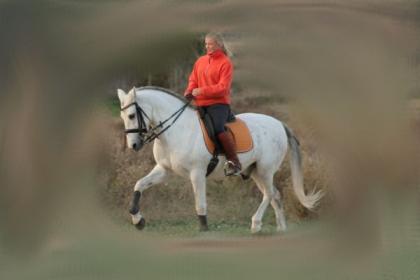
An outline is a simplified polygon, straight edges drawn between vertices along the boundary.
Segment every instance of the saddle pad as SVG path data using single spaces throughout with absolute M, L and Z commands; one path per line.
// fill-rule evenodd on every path
M 253 147 L 253 141 L 248 128 L 244 121 L 243 121 L 236 117 L 236 121 L 227 123 L 225 125 L 228 129 L 228 130 L 233 136 L 236 146 L 237 153 L 244 153 L 250 151 Z M 214 143 L 208 135 L 206 128 L 201 118 L 199 117 L 200 124 L 206 146 L 210 154 L 214 154 L 215 147 Z

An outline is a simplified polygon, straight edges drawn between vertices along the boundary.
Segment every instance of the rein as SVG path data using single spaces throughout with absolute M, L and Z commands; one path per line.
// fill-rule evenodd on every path
M 151 121 L 150 117 L 146 114 L 144 110 L 139 106 L 137 102 L 130 103 L 122 108 L 121 107 L 121 111 L 123 111 L 130 107 L 134 105 L 136 109 L 137 115 L 138 124 L 138 128 L 132 129 L 126 129 L 125 132 L 126 134 L 131 133 L 138 133 L 141 138 L 146 137 L 143 141 L 145 145 L 146 144 L 156 139 L 173 125 L 176 121 L 182 114 L 192 101 L 189 101 L 179 109 L 172 114 L 172 115 L 162 122 L 160 120 L 159 124 L 153 127 L 149 125 L 149 130 L 147 130 L 145 121 L 144 120 L 144 116 L 147 120 Z M 174 118 L 172 122 L 167 126 L 163 127 L 170 119 Z M 159 129 L 163 129 L 160 132 L 155 132 Z

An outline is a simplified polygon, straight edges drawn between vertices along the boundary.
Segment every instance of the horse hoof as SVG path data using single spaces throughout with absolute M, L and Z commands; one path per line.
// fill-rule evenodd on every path
M 251 232 L 252 234 L 256 234 L 260 232 L 262 228 L 262 223 L 260 222 L 253 222 L 253 225 L 251 227 Z
M 200 231 L 201 232 L 205 232 L 209 231 L 209 229 L 207 225 L 205 226 L 200 226 L 199 232 Z
M 286 232 L 287 230 L 287 226 L 285 225 L 278 225 L 276 229 L 277 232 L 282 233 Z
M 137 205 L 133 205 L 129 210 L 129 213 L 132 215 L 136 215 L 139 211 L 140 210 L 138 206 Z
M 141 218 L 139 222 L 136 224 L 135 223 L 135 227 L 139 230 L 143 230 L 146 224 L 145 219 L 143 218 Z

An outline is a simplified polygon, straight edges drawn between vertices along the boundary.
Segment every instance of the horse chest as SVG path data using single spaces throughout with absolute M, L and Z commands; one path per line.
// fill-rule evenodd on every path
M 155 160 L 161 165 L 168 169 L 172 170 L 178 174 L 184 173 L 188 171 L 188 161 L 191 159 L 188 157 L 188 153 L 184 153 L 181 151 L 176 149 L 172 149 L 166 145 L 164 145 L 159 141 L 155 142 L 154 150 Z

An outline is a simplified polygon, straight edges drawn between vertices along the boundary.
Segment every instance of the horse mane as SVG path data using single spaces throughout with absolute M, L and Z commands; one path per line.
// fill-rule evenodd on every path
M 184 103 L 185 105 L 187 102 L 184 96 L 169 89 L 157 86 L 143 86 L 141 87 L 136 87 L 135 89 L 139 91 L 142 90 L 156 90 L 164 92 L 178 99 Z M 196 109 L 196 107 L 190 103 L 189 103 L 188 107 L 193 108 L 191 109 Z

